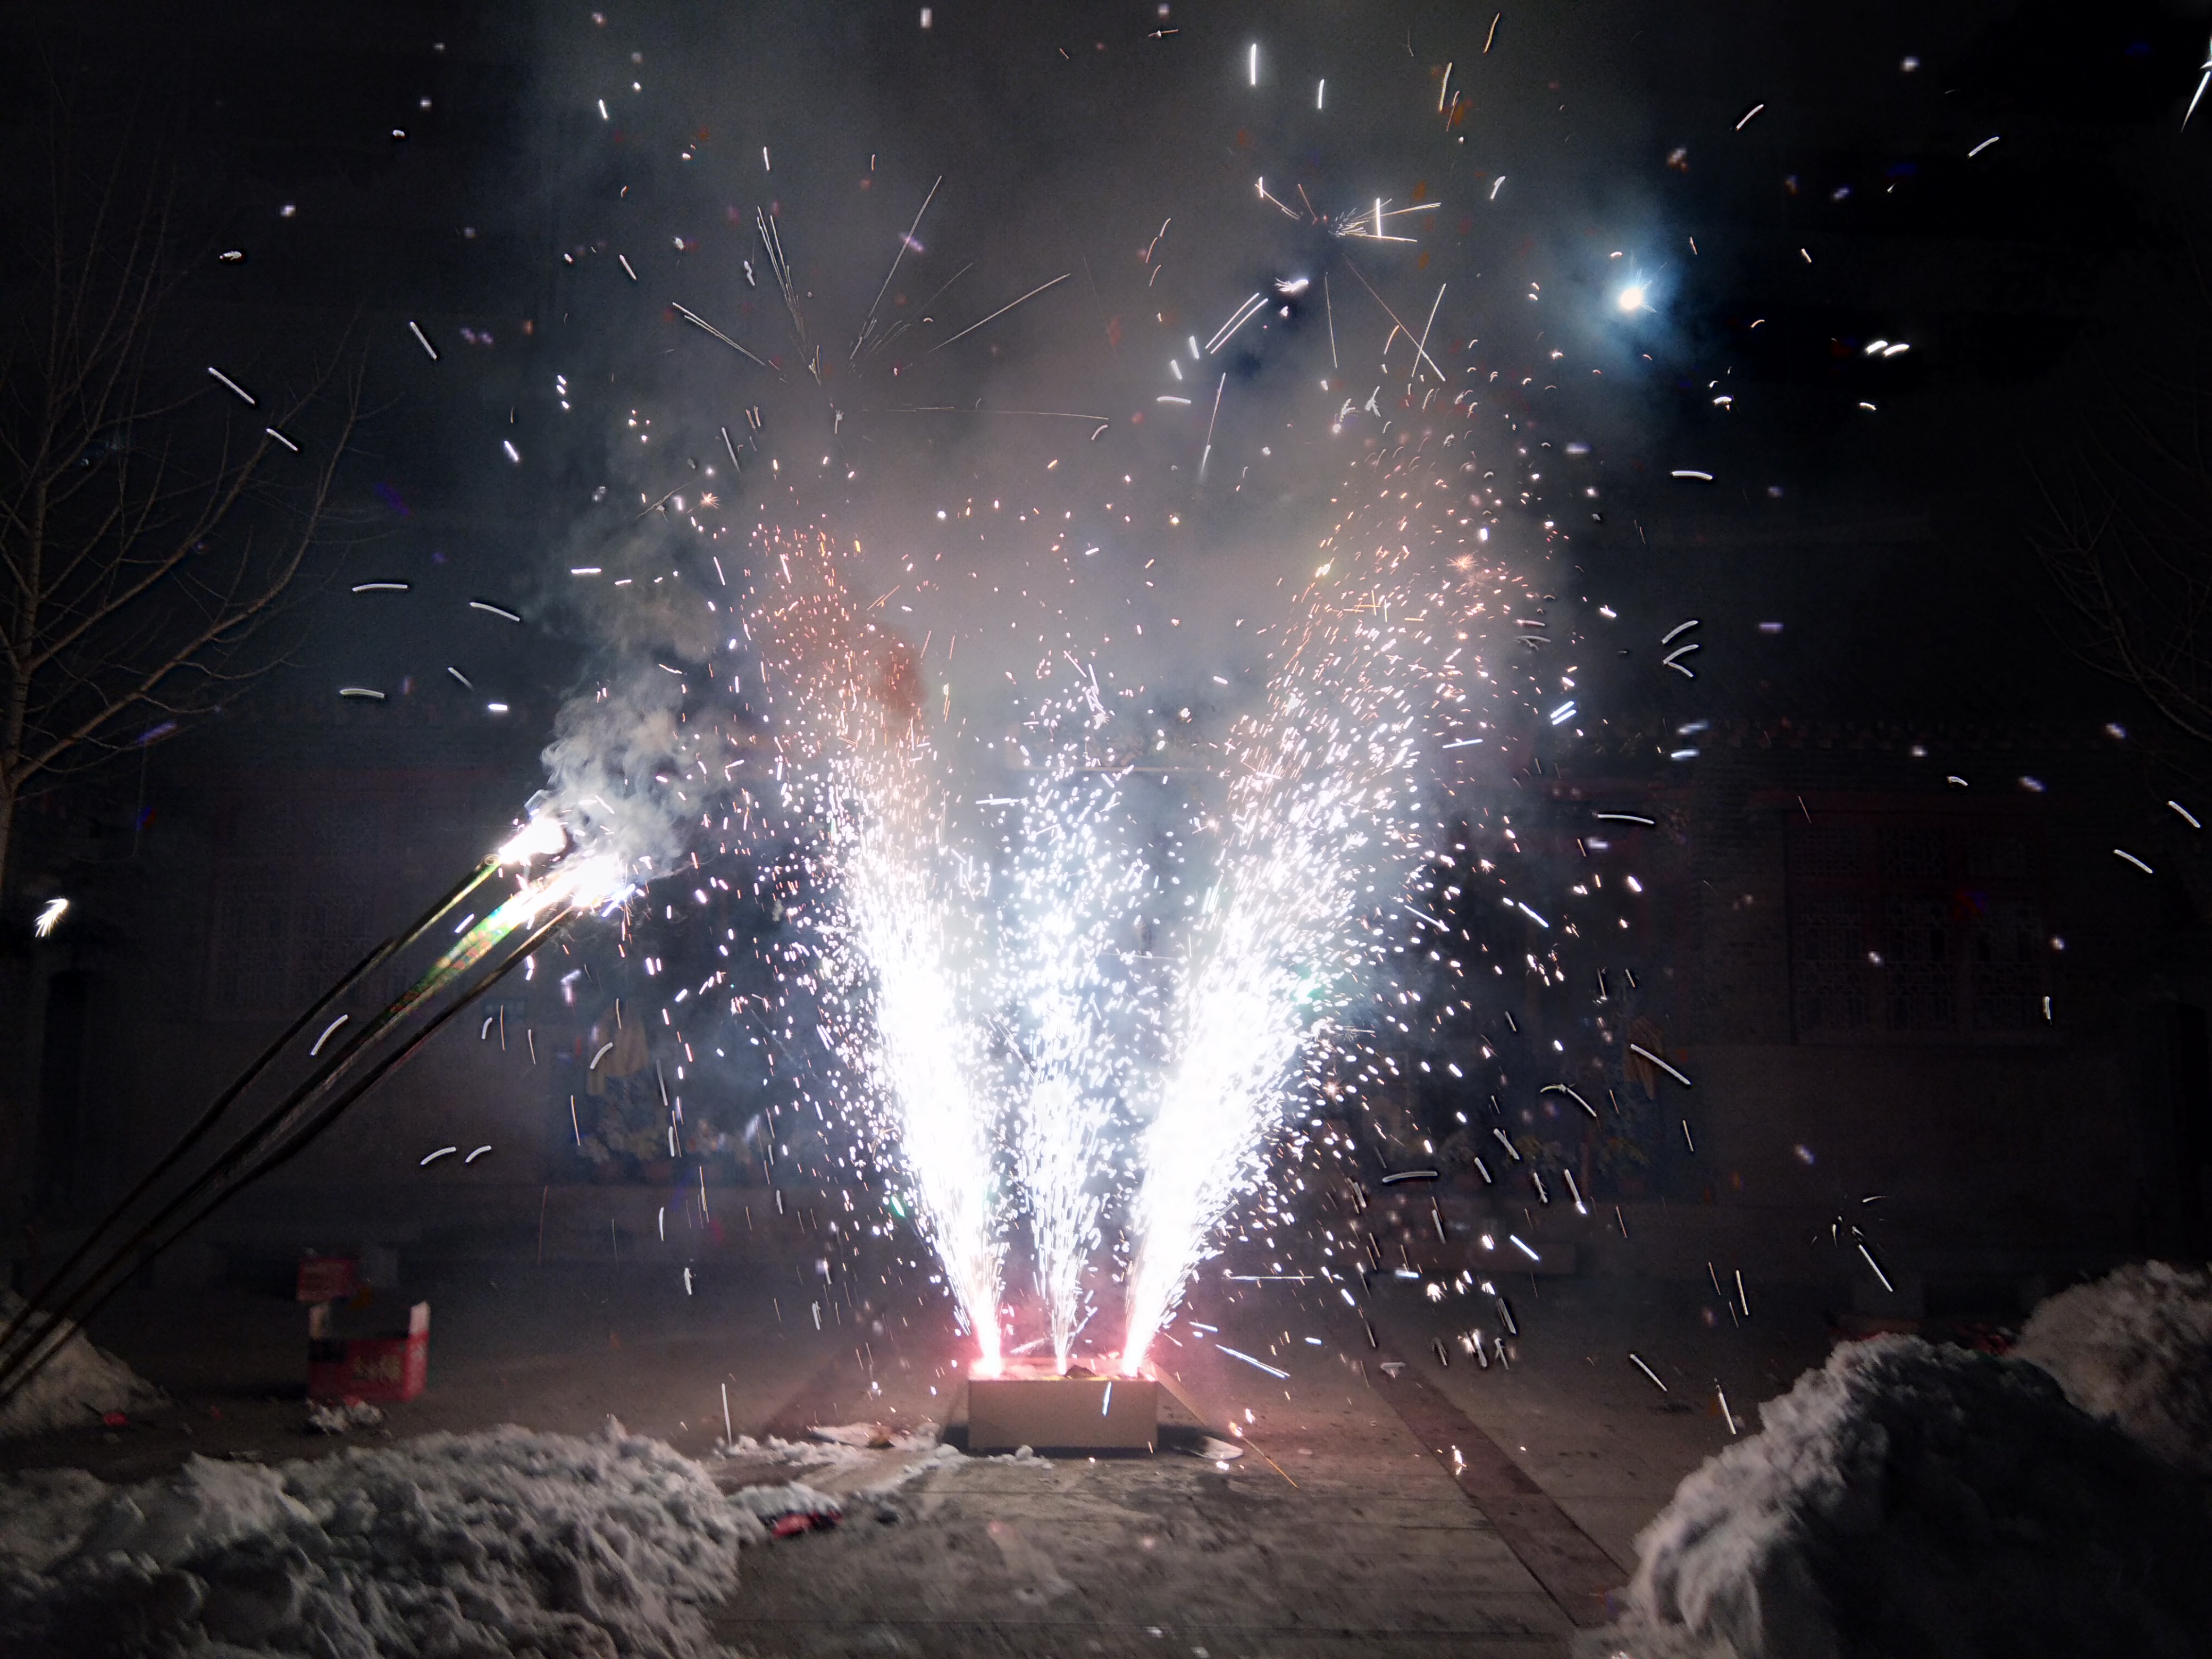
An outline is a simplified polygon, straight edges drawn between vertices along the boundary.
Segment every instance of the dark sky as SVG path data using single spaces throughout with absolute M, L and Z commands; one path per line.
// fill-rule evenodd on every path
M 1006 679 L 1064 648 L 1170 695 L 1234 703 L 1259 666 L 1249 631 L 1311 562 L 1353 460 L 1413 427 L 1465 430 L 1504 496 L 1492 535 L 1539 588 L 1618 609 L 1625 648 L 1694 613 L 1711 618 L 1700 698 L 1711 714 L 1976 719 L 2086 711 L 2025 536 L 2033 481 L 2159 354 L 2160 316 L 2182 301 L 2203 129 L 2179 133 L 2206 30 L 2185 8 L 2017 6 L 970 5 L 279 5 L 21 7 L 13 16 L 12 131 L 28 143 L 58 105 L 78 129 L 174 173 L 181 204 L 179 374 L 204 353 L 258 383 L 292 382 L 336 352 L 359 366 L 373 413 L 349 476 L 343 548 L 282 686 L 310 699 L 352 684 L 441 702 L 444 723 L 526 760 L 607 634 L 606 588 L 573 576 L 740 549 L 754 524 L 822 521 L 867 550 L 859 571 L 982 730 L 1004 720 Z M 1427 337 L 1452 391 L 1407 402 L 1412 355 L 1390 313 Z M 1388 221 L 1401 244 L 1336 234 L 1376 201 L 1442 205 Z M 775 226 L 803 322 L 776 295 L 756 214 Z M 1205 344 L 1252 294 L 1270 299 L 1218 353 Z M 1632 716 L 1650 677 L 1625 673 L 1603 693 Z M 1053 278 L 1056 285 L 959 341 L 952 335 Z M 684 323 L 686 305 L 769 366 Z M 375 577 L 412 582 L 404 597 L 351 594 Z M 929 210 L 886 285 L 900 238 L 933 187 Z M 467 607 L 474 598 L 521 611 L 521 627 Z

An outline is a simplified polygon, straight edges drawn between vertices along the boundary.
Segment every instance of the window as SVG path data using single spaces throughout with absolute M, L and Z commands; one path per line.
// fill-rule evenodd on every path
M 343 872 L 321 865 L 269 863 L 228 866 L 218 880 L 208 1001 L 213 1014 L 240 1018 L 289 1016 L 307 1006 L 359 963 L 374 944 L 370 897 L 360 889 L 324 887 L 324 881 L 361 880 L 358 869 Z
M 1790 985 L 1794 1030 L 1798 1041 L 2033 1041 L 2046 1033 L 2047 948 L 2033 832 L 2015 823 L 1965 817 L 1935 818 L 1869 813 L 1857 819 L 1790 825 L 1787 842 Z
M 282 1012 L 289 987 L 289 902 L 265 871 L 240 867 L 227 872 L 217 890 L 209 1000 L 211 1012 L 249 1016 Z
M 1797 1026 L 1827 1032 L 1850 1032 L 1866 1030 L 1869 1020 L 1867 931 L 1862 900 L 1855 897 L 1824 895 L 1792 904 L 1790 915 Z
M 344 798 L 314 813 L 291 804 L 234 803 L 226 828 L 224 855 L 216 865 L 206 1006 L 213 1016 L 244 1018 L 289 1017 L 307 1006 L 360 962 L 376 941 L 375 869 L 391 813 L 380 801 Z

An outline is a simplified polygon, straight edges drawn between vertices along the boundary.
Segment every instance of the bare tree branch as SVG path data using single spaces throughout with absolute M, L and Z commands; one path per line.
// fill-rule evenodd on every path
M 145 744 L 126 734 L 141 720 L 181 722 L 209 711 L 275 660 L 252 643 L 283 610 L 295 582 L 323 538 L 340 465 L 362 411 L 359 372 L 339 374 L 336 357 L 313 371 L 295 394 L 240 410 L 171 349 L 165 311 L 182 277 L 172 254 L 173 198 L 165 180 L 137 169 L 143 149 L 124 135 L 105 167 L 93 170 L 60 129 L 46 157 L 45 258 L 35 306 L 6 337 L 24 343 L 0 373 L 0 892 L 3 892 L 15 811 L 28 791 Z M 304 454 L 270 435 L 274 426 L 301 440 Z

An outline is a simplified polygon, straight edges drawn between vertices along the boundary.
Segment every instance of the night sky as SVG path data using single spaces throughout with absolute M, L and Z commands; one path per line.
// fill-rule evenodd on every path
M 1632 653 L 1681 616 L 1710 617 L 1699 692 L 1708 713 L 1747 718 L 1984 720 L 2087 695 L 2029 547 L 2039 478 L 2079 451 L 2100 408 L 2185 349 L 2196 137 L 2177 133 L 2200 56 L 2194 24 L 2154 9 L 1629 8 L 1492 12 L 1442 7 L 969 8 L 782 8 L 216 9 L 185 23 L 158 9 L 96 6 L 16 13 L 14 131 L 31 145 L 52 112 L 173 174 L 179 207 L 179 374 L 204 353 L 248 383 L 296 382 L 318 362 L 358 365 L 369 410 L 326 580 L 283 683 L 305 696 L 356 684 L 515 712 L 485 738 L 524 754 L 607 636 L 595 593 L 567 571 L 640 552 L 640 495 L 715 493 L 700 522 L 726 550 L 756 524 L 826 518 L 905 583 L 888 620 L 959 650 L 945 674 L 979 726 L 1000 722 L 1005 678 L 1064 648 L 1221 714 L 1258 664 L 1234 623 L 1306 568 L 1347 467 L 1383 425 L 1438 418 L 1402 404 L 1411 352 L 1383 308 L 1429 332 L 1432 357 L 1480 405 L 1465 423 L 1505 496 L 1492 532 L 1546 590 L 1615 606 Z M 793 276 L 805 337 L 775 294 L 754 216 L 771 215 Z M 1440 207 L 1389 221 L 1408 244 L 1333 234 L 1376 200 Z M 1272 299 L 1219 353 L 1189 357 L 1255 293 Z M 685 305 L 773 367 L 765 370 L 679 319 Z M 955 332 L 1052 278 L 1058 285 L 939 351 Z M 1624 670 L 1607 696 L 1628 714 L 1653 682 Z M 472 597 L 522 611 L 521 629 L 465 608 Z M 405 597 L 347 592 L 378 578 L 413 582 Z M 933 184 L 914 246 L 884 275 Z M 851 349 L 883 287 L 861 362 Z M 720 431 L 745 446 L 732 480 Z

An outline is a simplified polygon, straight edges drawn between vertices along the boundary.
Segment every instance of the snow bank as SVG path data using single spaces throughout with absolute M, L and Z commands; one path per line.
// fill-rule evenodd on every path
M 2030 1364 L 1899 1336 L 1844 1346 L 1784 1396 L 1762 1407 L 1763 1431 L 1728 1449 L 1684 1480 L 1669 1505 L 1638 1537 L 1639 1567 L 1626 1593 L 1627 1617 L 1584 1650 L 1651 1659 L 1859 1659 L 1905 1655 L 2135 1659 L 2204 1654 L 2212 1625 L 2212 1517 L 2201 1489 L 2113 1430 L 2073 1408 L 2047 1374 Z
M 112 1355 L 95 1347 L 70 1325 L 60 1352 L 46 1361 L 24 1389 L 0 1407 L 0 1437 L 27 1436 L 65 1429 L 96 1426 L 103 1413 L 143 1413 L 162 1403 L 161 1395 Z M 22 1297 L 0 1289 L 0 1328 L 5 1328 L 24 1309 Z M 3 1358 L 15 1352 L 21 1338 L 0 1351 Z
M 2107 1420 L 2162 1457 L 2203 1475 L 2212 1476 L 2212 1273 L 2149 1261 L 2122 1267 L 2103 1279 L 2068 1290 L 2039 1304 L 2021 1334 L 2014 1352 L 2049 1370 L 2076 1407 Z
M 373 1428 L 381 1426 L 386 1419 L 381 1409 L 363 1401 L 349 1400 L 333 1401 L 310 1400 L 307 1404 L 306 1424 L 310 1432 L 333 1436 L 348 1434 L 356 1428 Z
M 735 1589 L 738 1547 L 767 1537 L 763 1517 L 835 1511 L 835 1503 L 804 1488 L 754 1489 L 726 1498 L 702 1468 L 659 1442 L 629 1436 L 613 1420 L 590 1440 L 507 1428 L 464 1435 L 443 1434 L 272 1468 L 194 1458 L 172 1480 L 112 1488 L 78 1473 L 0 1478 L 0 1653 L 228 1659 L 544 1656 L 549 1659 L 678 1659 L 714 1651 L 703 1610 Z

